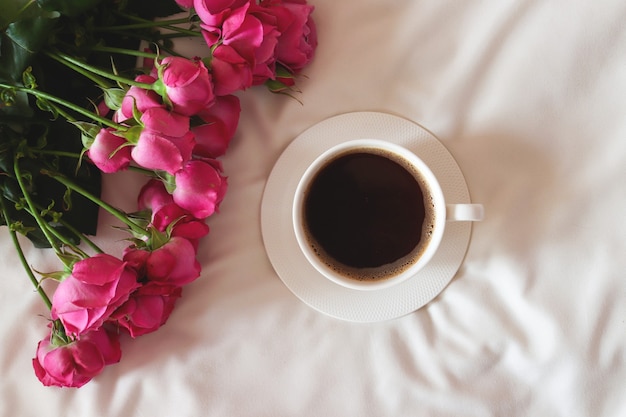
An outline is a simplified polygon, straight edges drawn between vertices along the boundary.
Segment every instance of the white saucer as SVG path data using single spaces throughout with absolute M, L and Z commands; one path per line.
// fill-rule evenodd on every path
M 406 119 L 388 114 L 373 112 L 357 112 L 344 114 L 327 119 L 311 127 L 295 138 L 278 159 L 268 179 L 264 192 L 261 209 L 261 225 L 264 244 L 271 263 L 282 281 L 295 295 L 312 308 L 338 319 L 356 322 L 375 322 L 396 318 L 413 312 L 426 304 L 438 295 L 451 281 L 465 257 L 471 234 L 471 222 L 447 222 L 443 239 L 439 249 L 429 264 L 413 278 L 395 286 L 379 290 L 365 291 L 349 289 L 334 283 L 317 272 L 308 262 L 300 250 L 292 226 L 291 209 L 296 187 L 301 176 L 309 164 L 319 155 L 331 146 L 351 139 L 370 138 L 386 140 L 408 148 L 427 163 L 440 182 L 447 203 L 470 203 L 470 197 L 464 177 L 455 160 L 441 142 L 424 128 Z

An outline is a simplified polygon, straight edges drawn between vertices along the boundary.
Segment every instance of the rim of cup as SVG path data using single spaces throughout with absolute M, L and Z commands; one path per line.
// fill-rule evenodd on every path
M 292 210 L 293 227 L 299 247 L 306 259 L 317 271 L 328 279 L 342 286 L 358 290 L 377 290 L 387 288 L 399 284 L 416 275 L 431 260 L 438 248 L 443 236 L 446 222 L 446 205 L 442 189 L 435 175 L 423 160 L 406 148 L 397 144 L 378 139 L 356 139 L 340 143 L 330 148 L 321 154 L 310 164 L 302 175 L 296 188 Z M 367 150 L 369 148 L 382 150 L 393 153 L 413 166 L 426 181 L 433 201 L 435 220 L 430 242 L 420 256 L 409 266 L 395 276 L 378 280 L 360 280 L 344 276 L 335 271 L 319 258 L 308 242 L 304 228 L 303 206 L 306 196 L 306 191 L 319 169 L 337 156 L 349 151 L 359 149 Z

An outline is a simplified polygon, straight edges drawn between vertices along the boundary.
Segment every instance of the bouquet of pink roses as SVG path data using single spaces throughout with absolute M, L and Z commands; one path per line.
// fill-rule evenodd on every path
M 275 92 L 290 92 L 299 73 L 311 61 L 318 41 L 311 14 L 314 8 L 302 0 L 176 0 L 122 2 L 111 0 L 12 0 L 4 7 L 0 45 L 0 224 L 7 226 L 29 277 L 50 311 L 49 334 L 38 344 L 33 364 L 38 379 L 47 386 L 80 387 L 121 358 L 120 336 L 126 333 L 131 339 L 156 330 L 167 321 L 185 285 L 202 275 L 197 256 L 198 243 L 209 231 L 206 219 L 217 211 L 228 187 L 219 158 L 225 153 L 237 127 L 240 111 L 238 92 L 260 84 Z M 137 211 L 128 214 L 100 199 L 99 175 L 130 169 L 145 174 L 146 181 L 137 198 Z M 97 213 L 102 208 L 117 218 L 129 234 L 129 245 L 119 254 L 104 253 L 87 235 L 95 234 Z M 59 271 L 35 274 L 27 262 L 15 234 L 25 234 L 36 246 L 52 248 L 62 265 Z M 175 37 L 201 37 L 208 46 L 201 56 L 185 57 L 176 52 Z M 49 278 L 58 282 L 51 297 L 45 293 L 40 280 Z M 69 81 L 59 86 L 59 77 Z

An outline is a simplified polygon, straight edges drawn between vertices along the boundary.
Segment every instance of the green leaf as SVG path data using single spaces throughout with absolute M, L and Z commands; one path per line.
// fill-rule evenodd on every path
M 265 86 L 272 92 L 276 93 L 284 91 L 289 89 L 289 86 L 277 80 L 272 80 L 270 79 L 265 82 Z
M 65 221 L 70 224 L 83 233 L 91 235 L 95 235 L 97 229 L 98 207 L 89 200 L 76 193 L 67 194 L 65 187 L 53 179 L 44 175 L 38 175 L 35 180 L 35 187 L 37 191 L 35 199 L 41 206 L 50 204 L 50 201 L 55 201 L 55 206 L 63 208 L 62 214 Z M 65 174 L 98 196 L 100 193 L 100 177 L 97 172 L 86 164 L 82 164 L 77 177 L 73 176 L 73 165 L 66 163 L 61 165 L 69 172 Z M 76 240 L 76 237 L 60 226 L 55 226 L 62 234 L 72 240 Z
M 25 87 L 31 89 L 36 89 L 38 86 L 35 77 L 32 73 L 32 67 L 28 66 L 24 71 L 22 75 L 22 82 L 24 86 Z
M 14 90 L 2 90 L 0 93 L 0 102 L 3 102 L 5 98 L 11 101 L 10 105 L 0 106 L 0 122 L 7 122 L 12 121 L 13 118 L 22 119 L 31 117 L 33 115 L 33 111 L 29 104 L 27 92 L 17 92 Z M 5 140 L 5 137 L 0 138 L 0 142 Z M 7 96 L 3 97 L 6 92 Z
M 94 195 L 99 196 L 101 189 L 101 173 L 96 167 L 90 164 L 82 164 L 78 167 L 78 162 L 75 158 L 65 157 L 57 157 L 54 170 L 60 172 L 74 181 Z M 83 233 L 91 235 L 96 235 L 99 207 L 88 199 L 77 193 L 71 193 L 71 210 L 63 211 L 63 219 Z M 58 120 L 60 121 L 51 123 L 47 137 L 48 143 L 47 149 L 57 149 L 78 154 L 84 149 L 81 140 L 81 133 L 73 124 Z M 55 200 L 58 208 L 67 206 L 68 202 L 63 200 L 67 188 L 46 175 L 38 175 L 35 179 L 35 184 L 38 194 L 38 201 L 43 205 L 48 205 L 51 200 Z M 89 130 L 89 123 L 82 126 Z
M 105 103 L 109 109 L 116 110 L 120 109 L 122 105 L 122 102 L 126 94 L 125 90 L 121 88 L 107 88 L 103 90 Z
M 60 282 L 62 281 L 70 275 L 71 274 L 67 271 L 63 271 L 45 272 L 41 272 L 37 271 L 42 277 L 42 279 L 51 279 Z M 59 257 L 63 257 L 65 256 L 60 254 Z
M 86 135 L 92 138 L 92 139 L 95 138 L 101 129 L 102 128 L 98 125 L 93 123 L 81 121 L 75 121 L 71 123 L 78 128 Z
M 277 78 L 288 78 L 292 79 L 295 78 L 294 74 L 287 68 L 284 66 L 280 64 L 276 64 L 276 67 L 275 74 Z
M 95 137 L 93 137 L 83 132 L 82 134 L 81 132 L 81 142 L 86 151 L 87 150 L 88 150 L 93 144 L 95 140 Z
M 13 149 L 10 143 L 16 138 L 16 133 L 4 125 L 0 124 L 0 134 L 2 139 L 0 141 L 0 172 L 5 173 L 12 169 L 13 165 Z
M 131 127 L 125 131 L 121 131 L 111 132 L 114 134 L 125 139 L 131 144 L 137 144 L 139 140 L 140 135 L 143 130 L 143 127 L 139 125 Z
M 36 227 L 30 227 L 26 226 L 21 222 L 19 220 L 8 225 L 10 229 L 11 230 L 24 236 L 33 231 L 37 229 Z M 4 220 L 4 216 L 2 219 Z
M 46 45 L 50 38 L 50 34 L 57 22 L 58 13 L 52 13 L 42 12 L 41 15 L 26 19 L 10 23 L 6 29 L 0 36 L 0 81 L 9 82 L 20 82 L 24 71 L 31 63 L 37 53 Z
M 14 89 L 16 88 L 4 88 L 0 90 L 0 103 L 7 107 L 10 107 L 14 105 L 17 101 L 17 90 Z
M 64 15 L 75 16 L 87 11 L 93 8 L 99 4 L 101 0 L 35 0 L 41 9 L 48 11 L 57 11 Z
M 65 193 L 63 195 L 64 208 L 68 209 L 66 210 L 71 210 L 72 208 L 72 192 L 70 189 L 66 189 Z
M 27 211 L 16 208 L 16 204 L 5 204 L 5 205 L 12 223 L 9 227 L 11 227 L 17 232 L 22 234 L 30 240 L 36 248 L 49 248 L 50 244 L 34 219 Z M 13 198 L 17 193 L 16 189 L 19 189 L 14 179 L 4 177 L 0 184 L 0 188 L 2 192 L 1 198 L 11 202 L 15 201 Z M 0 219 L 0 225 L 6 225 L 6 220 L 3 215 Z
M 1 184 L 2 190 L 2 197 L 16 204 L 19 202 L 22 197 L 21 191 L 15 179 L 7 177 L 3 177 L 2 186 Z
M 40 15 L 34 17 L 13 22 L 8 26 L 5 32 L 12 41 L 21 48 L 30 53 L 37 53 L 49 40 L 49 34 L 56 23 L 60 13 L 52 12 L 47 12 L 41 11 Z
M 2 7 L 2 12 L 0 15 L 0 30 L 4 30 L 9 24 L 15 21 L 30 17 L 38 12 L 38 8 L 34 2 L 30 0 L 2 0 L 1 9 Z
M 49 101 L 43 98 L 37 96 L 36 103 L 37 106 L 40 110 L 52 113 L 52 118 L 55 119 L 58 117 L 58 113 L 57 108 L 53 105 L 51 105 Z
M 175 176 L 168 173 L 163 173 L 162 180 L 168 193 L 173 193 L 176 188 L 176 185 Z

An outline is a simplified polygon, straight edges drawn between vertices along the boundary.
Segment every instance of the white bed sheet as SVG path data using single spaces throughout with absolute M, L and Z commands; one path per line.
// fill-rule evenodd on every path
M 555 416 L 626 417 L 626 24 L 626 3 L 620 0 L 537 1 L 312 0 L 319 34 L 318 54 L 300 82 L 302 103 L 254 88 L 242 94 L 242 122 L 223 163 L 231 185 L 219 214 L 209 219 L 211 231 L 200 247 L 203 276 L 187 287 L 168 323 L 156 333 L 122 341 L 123 358 L 81 389 L 44 388 L 35 377 L 30 363 L 46 324 L 45 310 L 16 259 L 6 229 L 0 230 L 0 416 L 456 416 Z M 260 208 L 265 182 L 280 153 L 301 132 L 325 118 L 351 111 L 389 112 L 419 122 L 437 136 L 457 160 L 466 177 L 473 200 L 485 204 L 486 220 L 475 225 L 465 261 L 448 287 L 426 307 L 406 316 L 382 323 L 356 324 L 335 319 L 313 310 L 291 293 L 274 272 L 261 242 Z M 126 172 L 105 178 L 104 195 L 131 210 L 141 181 Z M 102 215 L 99 239 L 114 253 L 122 247 L 108 217 Z M 59 267 L 51 254 L 27 247 L 28 261 L 40 271 Z

